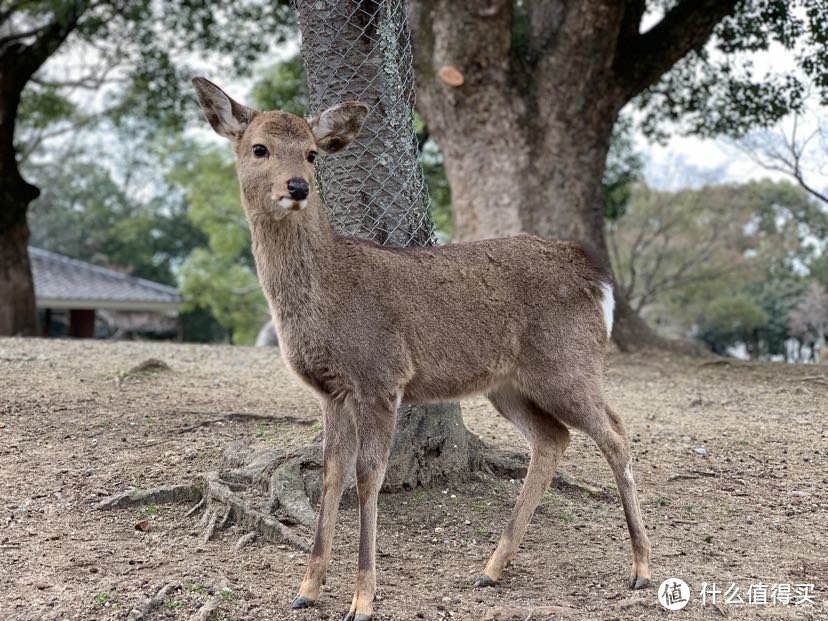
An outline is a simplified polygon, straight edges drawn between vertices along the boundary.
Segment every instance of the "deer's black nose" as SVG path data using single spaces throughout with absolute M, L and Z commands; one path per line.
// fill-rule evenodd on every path
M 292 178 L 287 182 L 287 187 L 290 197 L 296 200 L 302 200 L 306 199 L 309 193 L 309 185 L 304 179 L 298 178 Z

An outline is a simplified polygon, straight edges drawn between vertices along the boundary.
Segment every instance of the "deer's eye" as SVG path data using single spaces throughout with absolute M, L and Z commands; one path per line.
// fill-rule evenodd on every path
M 255 157 L 262 158 L 268 156 L 268 151 L 265 146 L 260 144 L 255 144 L 252 149 Z
M 318 154 L 316 151 L 310 151 L 307 156 L 308 163 L 309 162 L 313 164 Z

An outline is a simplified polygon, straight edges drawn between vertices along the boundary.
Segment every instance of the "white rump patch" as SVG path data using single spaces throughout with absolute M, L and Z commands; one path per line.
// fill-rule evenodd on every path
M 615 302 L 613 290 L 611 285 L 607 283 L 601 283 L 602 297 L 601 303 L 608 337 L 610 337 L 612 333 Z

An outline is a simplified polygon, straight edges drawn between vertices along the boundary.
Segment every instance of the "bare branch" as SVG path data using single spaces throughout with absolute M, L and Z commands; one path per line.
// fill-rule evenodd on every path
M 793 178 L 801 188 L 822 202 L 828 205 L 828 194 L 816 188 L 806 177 L 806 171 L 803 163 L 809 145 L 817 138 L 824 138 L 819 126 L 804 139 L 798 139 L 801 125 L 801 116 L 798 112 L 793 115 L 791 129 L 787 133 L 783 126 L 773 131 L 757 132 L 739 140 L 730 143 L 750 158 L 754 163 L 768 171 L 780 172 Z

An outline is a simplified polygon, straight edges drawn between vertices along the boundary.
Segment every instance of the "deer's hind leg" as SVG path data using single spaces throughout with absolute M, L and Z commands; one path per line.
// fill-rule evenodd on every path
M 603 402 L 600 375 L 597 371 L 592 375 L 586 375 L 578 386 L 571 385 L 563 387 L 548 386 L 537 396 L 544 409 L 549 408 L 559 420 L 570 427 L 583 431 L 594 440 L 612 469 L 621 500 L 630 536 L 633 557 L 629 583 L 630 588 L 639 589 L 646 587 L 651 577 L 649 567 L 650 545 L 642 517 L 632 470 L 632 456 L 629 441 L 621 419 Z
M 628 587 L 635 589 L 646 588 L 651 578 L 649 567 L 650 545 L 641 513 L 636 486 L 632 470 L 632 457 L 628 438 L 621 419 L 605 404 L 602 412 L 597 414 L 595 418 L 600 422 L 597 426 L 584 429 L 597 443 L 613 472 L 621 499 L 631 540 L 633 558 Z
M 499 580 L 506 566 L 514 558 L 532 515 L 543 497 L 553 478 L 558 463 L 569 443 L 569 432 L 564 425 L 513 388 L 508 386 L 499 388 L 488 395 L 490 401 L 499 413 L 518 427 L 530 444 L 530 461 L 526 477 L 517 501 L 496 548 L 482 574 L 475 582 L 476 587 L 492 586 Z

